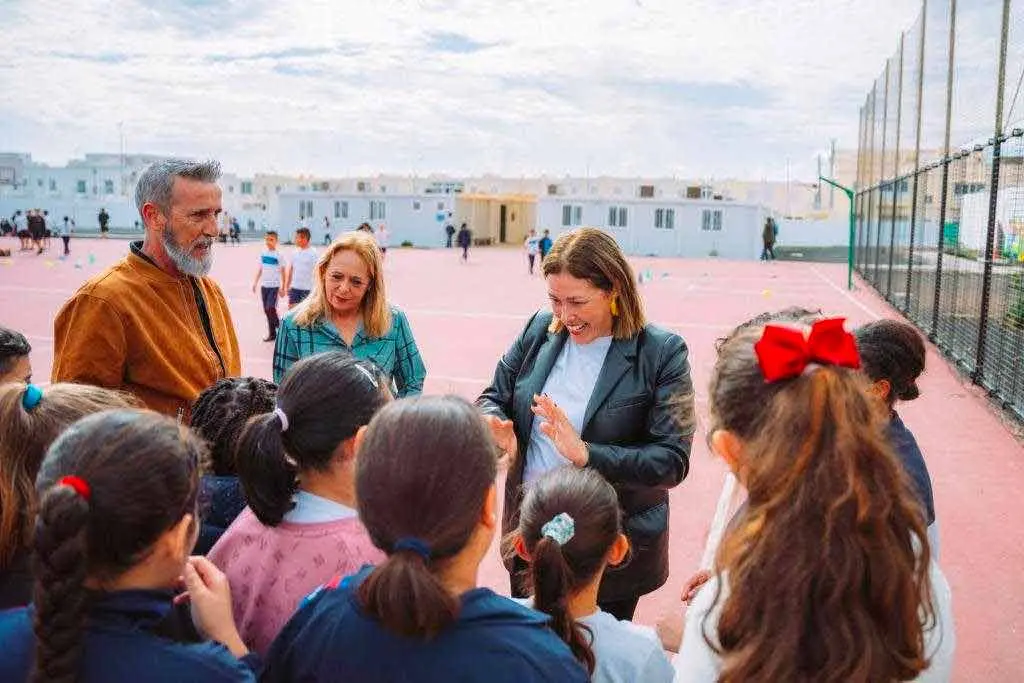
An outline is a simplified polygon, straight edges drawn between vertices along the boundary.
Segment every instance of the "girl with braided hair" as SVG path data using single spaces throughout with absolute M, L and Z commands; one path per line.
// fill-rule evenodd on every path
M 764 681 L 832 683 L 950 680 L 955 639 L 949 586 L 932 555 L 917 495 L 884 433 L 885 421 L 868 391 L 855 341 L 838 318 L 805 323 L 742 325 L 720 345 L 709 391 L 709 442 L 747 492 L 747 501 L 728 526 L 714 559 L 713 576 L 688 609 L 682 646 L 676 661 L 677 681 L 729 683 Z
M 36 481 L 40 501 L 33 542 L 34 564 L 33 605 L 0 613 L 0 679 L 6 682 L 59 683 L 115 683 L 131 681 L 166 683 L 191 680 L 218 682 L 255 680 L 253 664 L 234 626 L 226 578 L 211 564 L 201 557 L 189 557 L 197 531 L 195 512 L 201 462 L 206 457 L 202 443 L 176 421 L 149 411 L 105 411 L 77 421 L 51 445 Z M 183 577 L 197 630 L 215 642 L 180 644 L 153 632 L 171 609 L 174 591 Z
M 273 412 L 275 405 L 276 385 L 266 380 L 252 377 L 222 379 L 201 393 L 192 407 L 190 425 L 194 432 L 206 441 L 210 450 L 211 472 L 201 478 L 200 499 L 200 511 L 202 518 L 200 533 L 194 552 L 199 555 L 206 555 L 244 508 L 246 504 L 235 462 L 237 446 L 243 428 L 250 417 Z
M 132 396 L 112 390 L 85 385 L 58 383 L 44 389 L 34 384 L 10 383 L 0 385 L 0 609 L 27 605 L 31 600 L 32 575 L 30 565 L 30 548 L 37 499 L 35 487 L 36 476 L 48 447 L 67 427 L 81 417 L 107 409 L 132 407 L 139 405 Z
M 577 658 L 588 670 L 594 683 L 641 681 L 645 683 L 671 683 L 674 671 L 653 630 L 615 617 L 599 608 L 597 600 L 599 586 L 606 569 L 624 563 L 630 545 L 622 529 L 621 514 L 615 489 L 595 470 L 567 468 L 554 469 L 535 482 L 523 500 L 518 529 L 505 541 L 505 552 L 514 552 L 527 563 L 532 595 L 526 604 L 552 617 L 551 627 L 569 646 Z

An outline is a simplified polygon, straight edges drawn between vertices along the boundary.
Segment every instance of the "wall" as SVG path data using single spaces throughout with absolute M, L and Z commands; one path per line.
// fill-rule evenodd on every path
M 600 227 L 614 236 L 622 249 L 628 254 L 673 257 L 706 258 L 714 254 L 722 258 L 743 259 L 758 258 L 761 249 L 760 236 L 765 214 L 764 209 L 759 206 L 722 201 L 601 200 L 545 197 L 538 201 L 537 217 L 538 231 L 548 229 L 554 237 L 576 226 L 562 226 L 564 204 L 582 208 L 579 225 Z M 721 231 L 707 231 L 703 229 L 703 214 L 704 210 L 721 212 Z M 655 214 L 657 209 L 672 209 L 674 213 L 674 228 L 655 228 Z M 610 225 L 609 214 L 612 207 L 627 209 L 626 227 Z
M 398 246 L 404 241 L 411 241 L 414 246 L 431 247 L 443 247 L 445 240 L 444 228 L 448 212 L 454 210 L 454 196 L 429 194 L 404 195 L 312 193 L 308 192 L 289 193 L 283 192 L 278 196 L 278 213 L 269 226 L 284 233 L 286 240 L 300 223 L 300 202 L 313 202 L 313 218 L 302 222 L 312 230 L 314 243 L 323 244 L 325 233 L 323 217 L 330 219 L 332 238 L 345 231 L 355 229 L 361 222 L 368 222 L 375 226 L 382 222 L 388 226 L 391 246 Z M 370 219 L 370 201 L 384 202 L 384 219 Z M 348 202 L 348 216 L 335 217 L 335 202 Z

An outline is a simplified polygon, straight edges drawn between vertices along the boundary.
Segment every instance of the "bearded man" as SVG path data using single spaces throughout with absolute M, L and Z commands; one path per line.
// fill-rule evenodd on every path
M 217 162 L 167 159 L 148 166 L 137 183 L 135 200 L 145 227 L 145 241 L 131 243 L 128 256 L 85 283 L 62 308 L 54 321 L 54 360 L 51 381 L 77 382 L 124 390 L 136 395 L 150 409 L 188 421 L 190 407 L 201 391 L 222 378 L 240 375 L 240 356 L 236 335 L 223 291 L 207 274 L 212 266 L 212 247 L 218 233 L 217 219 L 221 211 L 220 166 Z

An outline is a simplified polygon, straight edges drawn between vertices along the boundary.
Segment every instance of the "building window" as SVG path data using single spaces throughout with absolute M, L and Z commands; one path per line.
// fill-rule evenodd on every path
M 38 178 L 37 181 L 37 186 L 41 188 L 44 186 L 44 181 L 42 178 Z
M 655 228 L 664 229 L 674 229 L 674 209 L 656 209 L 655 214 Z
M 370 221 L 382 220 L 386 220 L 385 201 L 370 201 Z
M 420 211 L 421 209 L 421 202 L 416 200 L 415 199 L 412 203 L 412 209 L 415 211 Z
M 547 194 L 550 196 L 556 196 L 558 193 L 558 186 L 555 184 L 551 184 L 547 186 Z
M 299 205 L 300 220 L 313 217 L 313 204 L 312 200 L 300 200 Z
M 386 185 L 383 185 L 379 186 L 379 192 L 382 193 L 386 193 L 387 191 L 387 187 Z
M 641 185 L 639 189 L 639 196 L 642 198 L 654 198 L 654 185 Z
M 249 195 L 253 194 L 253 183 L 250 181 L 243 181 L 241 184 L 241 193 L 244 195 Z
M 445 209 L 445 204 L 443 201 L 437 203 L 437 211 L 444 211 Z
M 567 227 L 579 226 L 582 225 L 582 206 L 566 204 L 562 206 L 562 226 Z
M 109 179 L 104 181 L 104 193 L 108 195 L 114 194 L 114 181 Z
M 348 219 L 348 201 L 334 201 L 334 218 L 341 218 Z
M 702 231 L 722 231 L 722 209 L 704 209 L 702 213 Z
M 57 184 L 56 179 L 52 178 L 49 181 L 49 190 L 52 192 L 56 192 L 58 188 L 57 189 Z
M 687 199 L 700 199 L 702 195 L 701 191 L 701 187 L 697 186 L 688 186 L 686 189 L 686 195 L 685 195 Z
M 627 227 L 628 223 L 627 216 L 627 209 L 624 207 L 609 206 L 608 221 L 609 227 Z
M 76 184 L 76 189 L 77 193 L 81 194 L 85 194 L 87 191 L 87 184 L 85 180 L 78 180 Z
M 365 192 L 368 191 L 368 185 L 367 183 L 363 181 L 359 181 L 357 184 L 357 191 L 361 192 Z

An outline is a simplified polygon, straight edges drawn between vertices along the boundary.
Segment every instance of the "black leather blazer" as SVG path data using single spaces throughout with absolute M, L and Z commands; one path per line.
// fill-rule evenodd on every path
M 624 515 L 625 531 L 631 542 L 632 560 L 620 569 L 606 572 L 598 597 L 603 601 L 625 599 L 653 591 L 664 583 L 668 574 L 668 489 L 682 482 L 688 471 L 693 432 L 693 392 L 687 348 L 681 336 L 649 324 L 636 337 L 612 342 L 585 412 L 581 438 L 589 444 L 589 466 L 599 471 L 616 489 Z M 519 449 L 506 481 L 503 534 L 516 529 L 522 496 L 522 476 L 533 423 L 532 396 L 539 394 L 566 341 L 568 332 L 550 333 L 551 311 L 534 313 L 525 328 L 496 366 L 493 382 L 476 401 L 483 411 L 513 420 Z

